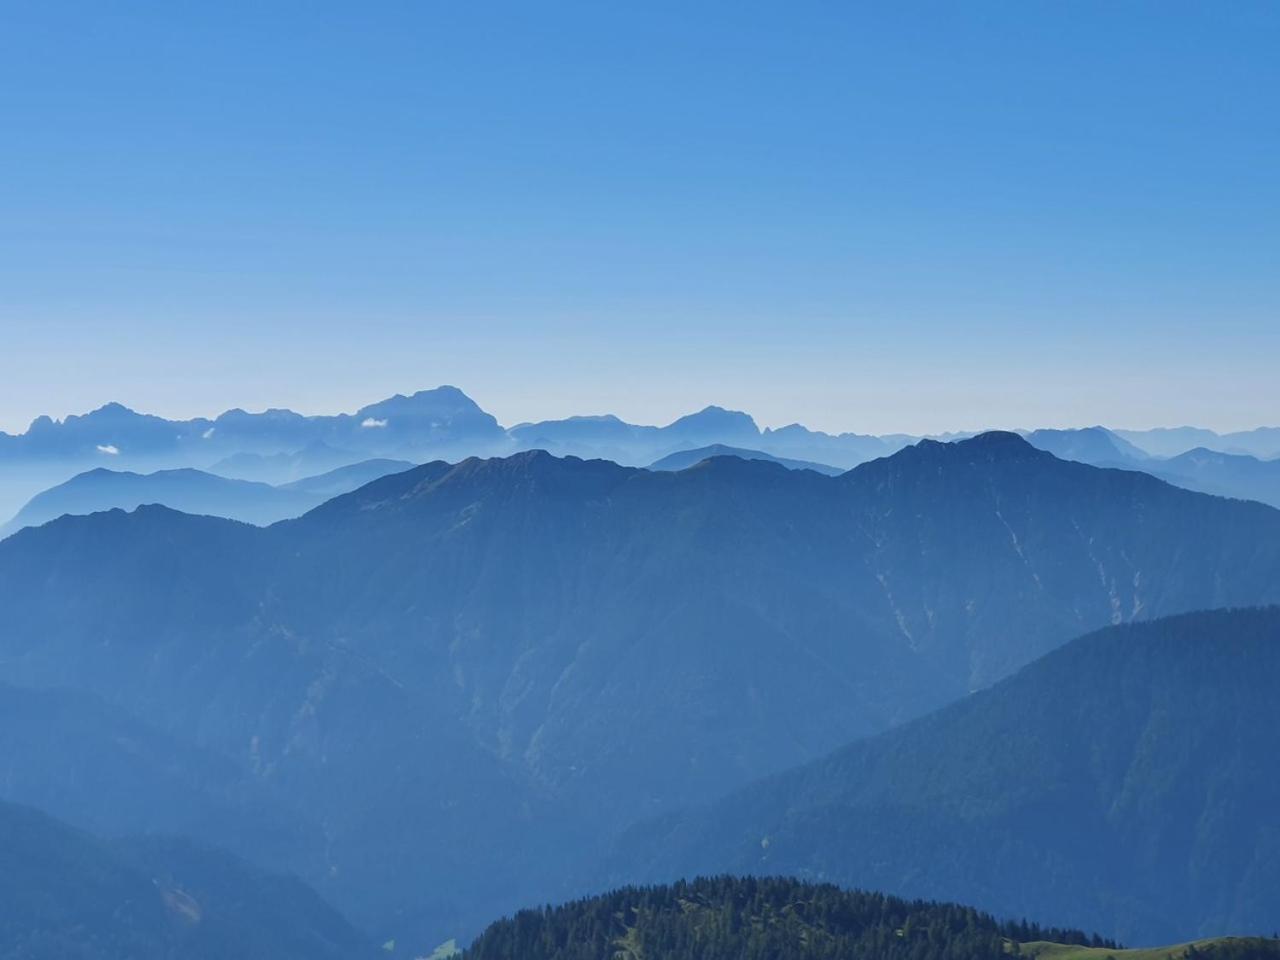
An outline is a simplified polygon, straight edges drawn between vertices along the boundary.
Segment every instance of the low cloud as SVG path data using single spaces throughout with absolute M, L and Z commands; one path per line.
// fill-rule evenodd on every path
M 214 435 L 215 429 L 214 427 L 208 427 L 202 434 L 202 439 L 210 439 Z
M 361 428 L 382 428 L 387 426 L 388 421 L 385 419 L 377 419 L 370 417 L 368 417 L 361 422 Z
M 119 454 L 119 448 L 112 444 L 99 444 L 96 448 L 98 452 L 109 455 L 114 456 Z

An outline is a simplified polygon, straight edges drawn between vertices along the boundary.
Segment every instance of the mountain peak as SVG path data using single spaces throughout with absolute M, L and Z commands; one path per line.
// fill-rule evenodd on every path
M 432 389 L 418 391 L 408 396 L 400 394 L 361 408 L 354 415 L 365 432 L 389 429 L 394 434 L 410 428 L 419 432 L 425 429 L 433 436 L 446 437 L 460 428 L 488 438 L 493 438 L 504 433 L 496 420 L 458 388 L 446 385 Z
M 87 421 L 92 420 L 103 420 L 116 421 L 137 418 L 143 418 L 147 416 L 136 411 L 118 402 L 112 401 L 77 417 L 67 417 L 68 421 L 79 419 Z
M 1006 453 L 1016 452 L 1022 455 L 1039 453 L 1030 443 L 1018 434 L 1010 431 L 994 430 L 978 434 L 968 439 L 953 441 L 953 445 L 958 448 Z
M 714 432 L 719 440 L 736 436 L 758 437 L 760 433 L 758 426 L 750 415 L 743 412 L 730 410 L 714 405 L 710 405 L 697 412 L 679 418 L 667 426 L 665 430 L 677 435 L 706 435 Z

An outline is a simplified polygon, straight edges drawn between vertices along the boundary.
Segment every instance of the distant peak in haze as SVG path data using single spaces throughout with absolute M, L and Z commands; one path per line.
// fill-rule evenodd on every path
M 98 414 L 135 414 L 136 412 L 123 404 L 116 401 L 111 401 L 104 404 L 95 410 L 91 411 L 89 415 Z
M 744 412 L 728 410 L 718 406 L 710 405 L 695 413 L 681 417 L 669 425 L 666 429 L 674 433 L 692 433 L 696 432 L 719 431 L 726 435 L 740 434 L 754 437 L 760 434 L 758 426 L 752 417 Z

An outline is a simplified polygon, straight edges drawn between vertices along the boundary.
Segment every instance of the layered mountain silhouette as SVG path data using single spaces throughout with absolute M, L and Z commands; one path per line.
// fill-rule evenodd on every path
M 1024 435 L 1029 443 L 1062 459 L 1076 460 L 1097 465 L 1137 465 L 1149 459 L 1149 455 L 1133 444 L 1101 426 L 1078 429 L 1043 429 L 1031 431 Z
M 214 418 L 172 420 L 136 412 L 114 402 L 86 414 L 58 420 L 40 416 L 21 435 L 0 434 L 0 515 L 11 513 L 39 492 L 95 467 L 142 472 L 181 468 L 203 469 L 222 476 L 279 485 L 370 458 L 390 458 L 414 461 L 504 455 L 529 448 L 640 467 L 680 452 L 719 445 L 764 453 L 780 459 L 849 468 L 891 454 L 921 439 L 910 435 L 829 434 L 799 425 L 761 429 L 749 414 L 712 405 L 664 426 L 630 424 L 613 415 L 578 416 L 505 428 L 456 387 L 446 386 L 371 403 L 350 414 L 307 416 L 282 408 L 253 413 L 235 408 Z M 1224 468 L 1204 484 L 1177 471 L 1160 472 L 1158 461 L 1201 447 L 1218 452 L 1280 458 L 1280 427 L 1222 435 L 1194 428 L 1148 431 L 1111 431 L 1096 426 L 1080 430 L 1035 430 L 1025 433 L 1032 443 L 1061 457 L 1097 464 L 1143 469 L 1192 488 L 1275 503 L 1274 488 Z M 932 438 L 949 441 L 971 437 L 973 433 L 952 433 Z
M 1076 635 L 1099 626 L 1207 607 L 1280 601 L 1280 511 L 1181 491 L 1146 475 L 1061 461 L 1008 433 L 953 443 L 925 442 L 837 477 L 718 456 L 680 472 L 654 472 L 529 452 L 502 459 L 436 462 L 381 478 L 293 520 L 264 529 L 150 506 L 61 519 L 0 541 L 0 662 L 6 682 L 91 693 L 170 739 L 222 757 L 305 824 L 323 824 L 325 848 L 314 858 L 267 850 L 272 867 L 303 865 L 307 878 L 378 938 L 412 938 L 428 947 L 528 901 L 573 893 L 597 847 L 630 822 L 700 801 L 907 720 L 995 681 Z
M 216 960 L 234 957 L 250 960 L 370 960 L 380 954 L 362 936 L 311 890 L 297 880 L 265 873 L 234 857 L 185 841 L 152 837 L 108 842 L 70 827 L 30 808 L 0 802 L 0 957 L 28 960 L 170 960 L 175 957 Z
M 916 722 L 853 744 L 826 758 L 743 789 L 709 806 L 636 829 L 622 844 L 615 863 L 622 874 L 656 879 L 708 871 L 783 873 L 914 896 L 947 898 L 963 890 L 971 903 L 1005 916 L 1047 916 L 1139 943 L 1167 942 L 1235 930 L 1265 932 L 1280 924 L 1280 845 L 1275 811 L 1280 808 L 1280 773 L 1271 760 L 1280 750 L 1280 608 L 1195 613 L 1148 623 L 1117 626 L 1076 640 L 997 685 Z
M 348 492 L 378 477 L 414 466 L 408 462 L 375 458 L 279 486 L 224 477 L 189 468 L 159 471 L 147 474 L 97 468 L 77 476 L 34 497 L 8 522 L 0 526 L 0 538 L 26 526 L 36 526 L 65 514 L 86 514 L 117 508 L 131 510 L 144 504 L 160 504 L 187 513 L 216 516 L 262 525 L 297 516 L 339 494 Z
M 206 458 L 229 452 L 272 453 L 299 450 L 313 444 L 323 444 L 368 458 L 370 450 L 438 448 L 484 441 L 500 441 L 506 435 L 496 421 L 456 387 L 445 386 L 407 396 L 400 395 L 363 407 L 352 414 L 305 416 L 288 410 L 270 409 L 256 414 L 235 408 L 216 417 L 175 421 L 136 412 L 118 403 L 110 403 L 89 413 L 56 421 L 46 416 L 35 419 L 23 435 L 0 434 L 0 460 L 114 457 L 133 459 L 167 455 Z
M 1280 427 L 1261 427 L 1251 430 L 1221 434 L 1211 430 L 1185 426 L 1172 428 L 1158 428 L 1146 430 L 1115 430 L 1116 435 L 1132 443 L 1151 455 L 1161 457 L 1173 457 L 1199 446 L 1219 452 L 1256 456 L 1261 459 L 1274 459 L 1280 456 Z
M 845 472 L 839 468 L 814 462 L 794 460 L 776 457 L 762 451 L 733 447 L 721 444 L 715 444 L 708 446 L 674 453 L 660 459 L 649 465 L 648 470 L 669 471 L 686 469 L 713 457 L 727 456 L 747 460 L 761 460 L 776 463 L 789 469 L 806 469 L 833 476 Z
M 1143 471 L 1186 489 L 1228 497 L 1253 500 L 1280 507 L 1280 460 L 1262 460 L 1250 455 L 1225 453 L 1201 447 L 1170 457 L 1150 456 L 1113 432 L 1099 426 L 1077 430 L 1038 430 L 1025 434 L 1027 441 L 1061 458 L 1076 460 L 1100 466 Z
M 1185 488 L 1222 496 L 1256 500 L 1280 508 L 1280 460 L 1260 460 L 1253 456 L 1229 454 L 1198 447 L 1178 456 L 1150 464 L 1148 468 L 1153 474 Z

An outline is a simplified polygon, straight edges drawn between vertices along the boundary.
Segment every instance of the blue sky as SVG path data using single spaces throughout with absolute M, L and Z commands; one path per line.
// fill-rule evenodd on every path
M 0 429 L 21 429 L 34 415 L 79 412 L 111 399 L 167 415 L 211 414 L 233 405 L 335 412 L 389 394 L 447 382 L 459 385 L 504 421 L 606 411 L 659 423 L 711 402 L 747 409 L 769 426 L 797 420 L 828 429 L 931 431 L 992 426 L 1202 424 L 1227 430 L 1280 420 L 1280 7 L 1272 3 L 431 3 L 62 3 L 0 3 Z

